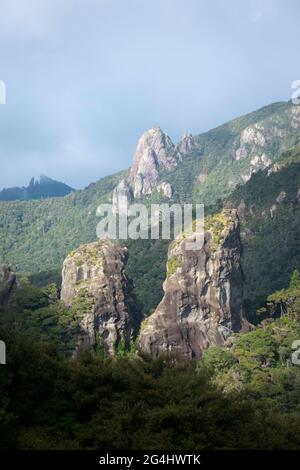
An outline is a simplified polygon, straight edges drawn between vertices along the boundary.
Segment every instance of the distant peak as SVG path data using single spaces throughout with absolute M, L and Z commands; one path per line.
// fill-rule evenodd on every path
M 192 138 L 193 138 L 193 137 L 192 133 L 188 132 L 186 132 L 182 135 L 181 140 L 186 140 Z
M 138 142 L 136 150 L 130 172 L 129 181 L 131 187 L 133 191 L 134 197 L 138 198 L 142 195 L 151 194 L 159 179 L 159 171 L 164 170 L 171 171 L 177 164 L 177 158 L 175 150 L 175 146 L 170 138 L 158 125 L 149 129 L 143 133 Z
M 40 179 L 39 177 L 40 183 L 52 182 L 53 180 L 49 177 L 43 174 L 40 174 Z
M 192 134 L 188 132 L 185 132 L 182 137 L 180 141 L 177 146 L 177 148 L 181 154 L 184 154 L 188 153 L 194 148 L 195 144 L 194 138 Z
M 143 133 L 142 136 L 151 136 L 155 134 L 165 135 L 165 134 L 159 126 L 155 126 L 151 128 L 150 128 Z
M 41 174 L 39 178 L 32 177 L 29 182 L 29 185 L 26 187 L 19 187 L 7 188 L 0 192 L 0 201 L 18 200 L 39 199 L 51 197 L 61 197 L 65 196 L 70 193 L 74 189 L 62 182 L 56 181 L 49 177 L 43 174 Z

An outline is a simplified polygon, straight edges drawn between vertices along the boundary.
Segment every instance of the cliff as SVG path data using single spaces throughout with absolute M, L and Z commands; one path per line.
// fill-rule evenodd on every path
M 143 322 L 138 342 L 141 350 L 155 356 L 161 353 L 171 353 L 186 358 L 200 357 L 203 351 L 212 345 L 222 345 L 230 334 L 247 328 L 247 323 L 243 315 L 243 276 L 240 264 L 241 249 L 238 218 L 235 210 L 226 210 L 221 213 L 207 218 L 205 222 L 204 244 L 200 250 L 195 251 L 185 250 L 186 243 L 192 240 L 195 235 L 181 236 L 170 245 L 168 256 L 168 271 L 164 286 L 164 297 L 153 314 Z
M 150 195 L 155 188 L 165 196 L 169 198 L 172 196 L 172 189 L 171 185 L 161 180 L 160 173 L 164 171 L 170 172 L 176 167 L 181 157 L 179 150 L 173 143 L 169 136 L 162 131 L 159 127 L 155 127 L 148 130 L 141 136 L 138 142 L 128 178 L 120 182 L 113 191 L 113 211 L 116 213 L 124 213 L 128 208 L 134 198 L 138 199 L 146 195 Z M 187 147 L 191 143 L 186 143 Z
M 131 300 L 131 285 L 124 273 L 124 267 L 127 255 L 127 249 L 116 245 L 109 240 L 105 240 L 81 246 L 67 257 L 63 265 L 61 298 L 66 306 L 72 308 L 75 316 L 79 321 L 81 332 L 78 339 L 78 348 L 85 346 L 100 346 L 106 353 L 113 355 L 119 346 L 128 347 L 133 339 L 135 327 L 134 322 L 135 307 Z
M 131 168 L 129 178 L 130 185 L 133 189 L 134 197 L 138 198 L 144 195 L 150 194 L 157 183 L 159 178 L 159 171 L 164 170 L 171 171 L 177 164 L 177 159 L 174 145 L 169 136 L 162 132 L 160 128 L 156 127 L 144 133 L 139 140 Z

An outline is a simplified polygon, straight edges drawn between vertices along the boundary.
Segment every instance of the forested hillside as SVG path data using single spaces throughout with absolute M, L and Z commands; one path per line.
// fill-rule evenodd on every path
M 280 319 L 280 308 L 275 318 L 269 318 L 250 333 L 230 337 L 226 348 L 210 348 L 200 361 L 183 362 L 162 356 L 157 361 L 145 356 L 136 356 L 135 352 L 118 351 L 116 359 L 105 357 L 102 350 L 84 351 L 72 360 L 66 357 L 72 344 L 76 323 L 68 311 L 58 302 L 54 288 L 39 289 L 23 283 L 15 289 L 8 305 L 0 308 L 0 336 L 6 343 L 9 352 L 7 366 L 0 368 L 0 449 L 7 449 L 175 449 L 298 449 L 300 445 L 299 393 L 300 381 L 300 368 L 291 361 L 292 343 L 300 334 L 299 312 L 300 290 L 299 274 L 295 273 L 288 289 L 271 295 L 268 300 L 271 308 L 283 302 L 284 311 Z
M 242 262 L 245 276 L 245 294 L 246 298 L 253 300 L 265 297 L 270 291 L 288 285 L 290 276 L 294 269 L 300 269 L 300 158 L 300 147 L 296 146 L 288 152 L 283 153 L 271 169 L 262 170 L 252 176 L 249 182 L 235 190 L 229 200 L 230 204 L 239 208 L 239 215 L 241 223 L 243 250 Z
M 74 192 L 63 198 L 50 198 L 40 201 L 34 200 L 30 201 L 0 202 L 1 217 L 0 224 L 0 238 L 1 256 L 0 261 L 12 264 L 15 270 L 25 273 L 34 273 L 47 271 L 55 269 L 61 270 L 62 262 L 68 253 L 82 243 L 90 242 L 96 239 L 96 226 L 98 222 L 96 215 L 96 209 L 101 202 L 111 202 L 111 192 L 125 172 L 114 175 L 104 178 L 90 185 L 84 190 Z
M 218 208 L 222 207 L 222 200 L 230 198 L 225 204 L 240 206 L 239 212 L 242 222 L 242 237 L 244 248 L 242 261 L 246 277 L 245 292 L 250 304 L 260 302 L 259 298 L 282 285 L 286 285 L 292 268 L 300 268 L 298 248 L 299 221 L 297 192 L 300 187 L 299 176 L 299 148 L 281 153 L 299 140 L 299 109 L 289 102 L 270 105 L 203 134 L 193 137 L 191 146 L 171 171 L 160 171 L 159 180 L 171 184 L 172 195 L 170 200 L 156 189 L 140 200 L 148 205 L 152 202 L 192 202 L 205 203 L 207 212 L 212 210 L 208 205 L 217 204 Z M 104 178 L 80 191 L 76 191 L 63 198 L 50 198 L 40 201 L 26 201 L 0 202 L 0 262 L 10 263 L 17 272 L 30 274 L 41 285 L 41 280 L 59 276 L 63 260 L 67 254 L 81 244 L 96 240 L 96 207 L 103 202 L 112 202 L 112 194 L 121 179 L 127 176 L 128 172 L 124 171 L 115 175 Z M 135 292 L 144 314 L 148 314 L 157 304 L 162 296 L 162 284 L 165 274 L 167 243 L 163 241 L 133 241 L 128 240 L 129 260 L 126 268 L 135 285 Z M 276 170 L 268 176 L 268 167 L 276 162 Z

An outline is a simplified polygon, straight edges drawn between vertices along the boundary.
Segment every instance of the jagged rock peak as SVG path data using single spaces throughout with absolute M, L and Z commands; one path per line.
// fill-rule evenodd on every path
M 193 135 L 190 133 L 184 133 L 180 141 L 177 145 L 177 149 L 180 153 L 181 154 L 186 154 L 190 152 L 195 146 L 195 143 Z
M 131 168 L 129 178 L 129 183 L 133 190 L 134 197 L 138 198 L 144 195 L 150 194 L 157 183 L 159 178 L 159 171 L 164 170 L 171 171 L 177 164 L 178 159 L 175 146 L 168 135 L 163 132 L 159 127 L 155 127 L 145 132 L 140 138 L 137 147 Z
M 131 202 L 132 202 L 133 198 L 132 194 L 132 190 L 127 180 L 123 178 L 119 183 L 114 189 L 112 197 L 112 210 L 114 214 L 127 214 L 129 210 Z
M 134 308 L 131 299 L 131 284 L 123 272 L 127 256 L 127 248 L 119 246 L 109 240 L 103 240 L 91 244 L 83 245 L 68 255 L 63 264 L 61 298 L 66 306 L 72 308 L 79 322 L 81 331 L 78 337 L 77 350 L 84 346 L 93 346 L 97 345 L 104 349 L 107 354 L 114 355 L 117 345 L 121 342 L 127 346 L 134 338 Z
M 191 241 L 195 235 L 181 236 L 170 245 L 168 255 L 168 271 L 164 286 L 164 297 L 154 313 L 143 322 L 138 342 L 139 348 L 155 357 L 162 353 L 171 353 L 184 358 L 200 357 L 203 351 L 212 345 L 222 345 L 231 333 L 247 328 L 247 323 L 243 315 L 243 276 L 240 264 L 241 247 L 239 229 L 239 223 L 236 210 L 225 209 L 221 213 L 206 218 L 205 227 L 204 244 L 200 250 L 193 251 L 185 249 L 186 243 Z

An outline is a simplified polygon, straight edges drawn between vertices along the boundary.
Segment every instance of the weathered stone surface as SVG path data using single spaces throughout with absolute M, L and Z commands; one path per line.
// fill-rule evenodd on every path
M 240 146 L 235 153 L 235 160 L 239 160 L 248 156 L 249 150 L 258 147 L 262 149 L 266 146 L 266 139 L 264 133 L 264 128 L 257 124 L 253 125 L 255 126 L 250 126 L 244 129 L 241 134 L 239 142 Z
M 176 147 L 179 153 L 184 155 L 185 154 L 189 153 L 195 146 L 194 138 L 193 137 L 191 133 L 184 133 L 180 141 L 177 145 Z
M 171 171 L 177 164 L 176 151 L 174 145 L 169 136 L 162 132 L 161 128 L 157 127 L 145 132 L 139 140 L 131 168 L 129 178 L 129 183 L 132 188 L 134 197 L 139 198 L 143 195 L 151 194 L 159 179 L 159 171 L 164 170 Z
M 168 256 L 168 275 L 164 285 L 164 297 L 154 313 L 143 322 L 138 342 L 141 350 L 155 356 L 164 353 L 171 353 L 186 358 L 200 357 L 205 349 L 213 345 L 222 345 L 230 334 L 247 328 L 247 323 L 243 314 L 243 276 L 240 264 L 241 248 L 238 217 L 236 211 L 227 209 L 220 214 L 207 219 L 203 247 L 198 251 L 185 250 L 186 243 L 194 239 L 194 235 L 176 240 L 170 245 Z
M 114 214 L 127 214 L 129 210 L 131 202 L 132 202 L 132 191 L 128 183 L 125 179 L 122 179 L 115 189 L 114 188 L 112 199 L 112 210 Z
M 280 204 L 282 202 L 285 200 L 287 195 L 285 191 L 281 191 L 278 195 L 276 199 L 276 202 Z
M 281 163 L 277 163 L 277 162 L 275 163 L 269 168 L 267 173 L 268 175 L 268 176 L 273 173 L 278 173 L 282 169 L 284 165 Z
M 139 140 L 134 157 L 128 178 L 122 180 L 114 190 L 112 200 L 113 213 L 127 214 L 130 206 L 134 199 L 139 199 L 143 196 L 151 194 L 154 189 L 162 193 L 168 198 L 172 197 L 173 190 L 170 184 L 160 180 L 160 171 L 170 171 L 176 167 L 181 156 L 168 135 L 163 132 L 158 126 L 145 132 Z
M 294 129 L 298 130 L 300 126 L 300 106 L 298 105 L 294 105 L 291 112 L 292 114 L 292 120 L 291 125 Z
M 134 320 L 134 307 L 131 301 L 131 285 L 124 273 L 124 266 L 127 255 L 127 249 L 118 246 L 109 240 L 105 240 L 81 246 L 68 255 L 63 265 L 61 298 L 65 305 L 72 308 L 80 322 L 80 326 L 82 331 L 78 339 L 78 348 L 98 344 L 109 354 L 114 355 L 116 346 L 121 342 L 128 345 L 133 339 L 135 327 Z
M 256 155 L 252 158 L 250 162 L 253 169 L 254 170 L 257 168 L 255 167 L 263 168 L 267 167 L 271 164 L 271 160 L 263 153 L 262 155 Z
M 171 198 L 173 193 L 173 191 L 172 187 L 170 183 L 166 182 L 162 181 L 164 182 L 159 183 L 156 188 L 158 192 L 162 193 L 166 198 Z
M 9 299 L 12 290 L 14 286 L 16 281 L 16 277 L 15 273 L 12 272 L 10 267 L 5 265 L 1 265 L 3 266 L 0 266 L 0 305 L 2 305 L 6 303 Z

